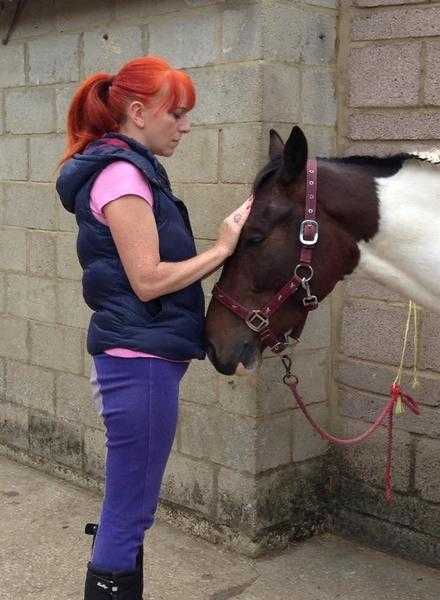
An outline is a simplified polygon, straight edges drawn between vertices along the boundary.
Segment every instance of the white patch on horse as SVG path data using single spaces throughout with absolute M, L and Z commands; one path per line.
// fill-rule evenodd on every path
M 368 242 L 359 242 L 360 255 L 359 270 L 378 282 L 395 290 L 430 310 L 440 313 L 440 166 L 431 153 L 431 160 L 407 159 L 398 173 L 390 177 L 376 178 L 376 187 L 379 206 L 379 232 Z

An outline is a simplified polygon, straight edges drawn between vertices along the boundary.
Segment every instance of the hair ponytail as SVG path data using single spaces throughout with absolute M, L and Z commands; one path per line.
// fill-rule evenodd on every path
M 106 132 L 117 131 L 125 119 L 125 111 L 129 101 L 138 100 L 149 106 L 156 102 L 159 110 L 172 110 L 183 104 L 189 111 L 193 108 L 196 98 L 194 86 L 190 77 L 183 71 L 172 68 L 164 59 L 154 56 L 147 56 L 135 59 L 125 64 L 115 76 L 101 72 L 92 75 L 85 79 L 75 93 L 69 106 L 67 120 L 67 148 L 59 164 L 61 164 L 78 152 L 82 152 L 89 143 L 99 138 Z

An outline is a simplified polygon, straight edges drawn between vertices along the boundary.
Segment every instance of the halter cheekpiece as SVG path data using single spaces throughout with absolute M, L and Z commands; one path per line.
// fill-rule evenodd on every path
M 219 285 L 215 284 L 212 295 L 230 310 L 243 319 L 249 328 L 258 334 L 264 346 L 268 346 L 275 353 L 281 353 L 286 347 L 288 342 L 286 333 L 278 335 L 270 329 L 270 319 L 283 303 L 301 287 L 306 291 L 303 300 L 303 305 L 309 311 L 318 308 L 318 298 L 311 293 L 310 283 L 313 277 L 312 259 L 313 249 L 318 241 L 319 235 L 319 227 L 316 217 L 317 203 L 316 199 L 317 187 L 317 159 L 308 159 L 306 167 L 306 182 L 305 217 L 301 224 L 299 233 L 300 251 L 299 261 L 294 270 L 294 275 L 288 281 L 265 306 L 257 309 L 250 309 L 242 305 L 229 295 L 220 289 Z

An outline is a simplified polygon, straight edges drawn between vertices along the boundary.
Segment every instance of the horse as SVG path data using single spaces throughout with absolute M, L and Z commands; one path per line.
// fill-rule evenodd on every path
M 298 341 L 310 309 L 316 307 L 334 288 L 337 283 L 356 271 L 404 295 L 430 311 L 440 313 L 440 237 L 440 157 L 430 153 L 401 153 L 385 157 L 361 156 L 309 159 L 306 136 L 298 126 L 294 126 L 285 145 L 276 131 L 270 130 L 269 161 L 258 174 L 253 185 L 254 200 L 251 212 L 242 230 L 235 252 L 226 261 L 208 307 L 205 330 L 207 356 L 219 372 L 228 375 L 243 371 L 254 371 L 260 363 L 264 349 L 269 346 L 278 353 L 289 336 Z M 307 204 L 308 185 L 314 185 L 316 208 Z M 287 287 L 294 288 L 294 293 L 286 292 Z M 311 228 L 311 235 L 306 236 L 307 228 Z M 308 168 L 314 164 L 317 172 Z

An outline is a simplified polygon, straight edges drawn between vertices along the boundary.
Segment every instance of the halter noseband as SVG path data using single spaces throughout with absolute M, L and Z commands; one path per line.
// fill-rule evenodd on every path
M 215 285 L 212 294 L 215 298 L 230 310 L 243 319 L 249 328 L 258 334 L 264 346 L 268 346 L 275 353 L 281 353 L 287 346 L 287 334 L 276 335 L 270 328 L 270 319 L 285 301 L 301 287 L 305 290 L 306 295 L 303 299 L 303 305 L 308 310 L 315 310 L 318 306 L 317 297 L 311 293 L 310 282 L 314 273 L 311 265 L 313 249 L 318 240 L 319 228 L 316 218 L 317 159 L 308 159 L 306 167 L 306 184 L 305 217 L 300 226 L 299 240 L 301 245 L 299 261 L 295 268 L 293 277 L 286 283 L 264 307 L 257 309 L 250 309 L 242 305 L 228 294 L 221 290 L 218 284 Z

